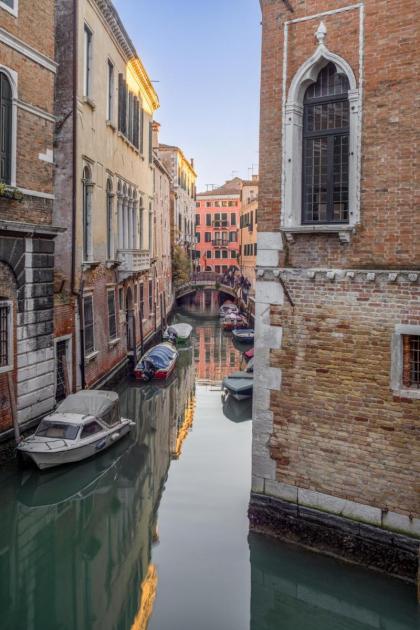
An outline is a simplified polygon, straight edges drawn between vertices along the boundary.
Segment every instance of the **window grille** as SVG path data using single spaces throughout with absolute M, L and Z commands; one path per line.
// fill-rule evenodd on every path
M 332 223 L 348 223 L 349 219 L 348 201 L 349 197 L 348 185 L 349 175 L 349 135 L 350 131 L 348 94 L 349 84 L 346 77 L 338 73 L 334 64 L 330 63 L 319 73 L 317 81 L 307 89 L 304 102 L 303 142 L 303 224 Z
M 0 367 L 7 367 L 11 363 L 9 355 L 9 336 L 10 332 L 9 327 L 10 321 L 10 305 L 6 304 L 0 305 Z
M 88 296 L 83 299 L 84 313 L 84 336 L 85 356 L 95 351 L 94 339 L 94 331 L 93 308 L 93 300 L 92 296 Z
M 66 367 L 67 355 L 67 340 L 62 340 L 57 342 L 56 347 L 56 402 L 60 402 L 65 398 L 68 393 L 67 390 L 66 373 L 67 365 Z
M 405 387 L 416 388 L 420 388 L 420 335 L 403 336 L 403 383 Z

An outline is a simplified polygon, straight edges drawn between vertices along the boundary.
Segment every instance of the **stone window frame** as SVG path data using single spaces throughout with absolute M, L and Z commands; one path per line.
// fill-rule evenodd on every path
M 283 122 L 283 136 L 284 140 L 283 151 L 282 182 L 282 229 L 287 233 L 312 232 L 329 232 L 338 233 L 342 241 L 349 241 L 349 234 L 360 221 L 360 180 L 362 95 L 352 68 L 346 60 L 328 49 L 321 40 L 314 54 L 303 63 L 292 79 L 284 107 Z M 302 223 L 303 163 L 303 117 L 304 109 L 303 102 L 305 93 L 308 87 L 317 80 L 319 72 L 330 62 L 334 64 L 338 72 L 346 76 L 350 85 L 348 94 L 350 114 L 349 161 L 349 222 L 341 224 L 311 224 L 307 225 Z
M 14 306 L 12 300 L 4 299 L 0 299 L 0 307 L 7 307 L 8 309 L 7 319 L 8 339 L 8 364 L 4 366 L 0 366 L 0 374 L 12 371 L 14 368 Z
M 10 83 L 12 92 L 12 119 L 11 142 L 10 173 L 10 186 L 16 187 L 17 183 L 16 181 L 17 147 L 17 121 L 18 99 L 18 73 L 14 70 L 4 65 L 0 64 L 0 72 L 3 72 L 6 76 Z M 0 5 L 2 5 L 0 0 Z
M 93 211 L 94 207 L 93 198 L 94 188 L 95 184 L 93 180 L 93 163 L 85 160 L 83 161 L 82 178 L 82 206 L 83 216 L 82 220 L 83 230 L 83 245 L 82 249 L 83 255 L 83 263 L 88 263 L 93 261 L 94 248 L 93 235 Z M 90 224 L 88 219 L 90 216 Z
M 404 366 L 403 349 L 403 336 L 416 336 L 420 335 L 420 325 L 408 325 L 400 324 L 395 326 L 394 333 L 391 342 L 391 360 L 390 383 L 390 387 L 395 396 L 408 399 L 416 399 L 420 400 L 420 389 L 409 388 L 403 385 L 403 370 Z
M 11 0 L 13 1 L 13 5 L 12 7 L 8 5 L 5 1 L 1 0 L 0 1 L 0 7 L 12 15 L 17 18 L 18 17 L 19 9 L 19 0 Z

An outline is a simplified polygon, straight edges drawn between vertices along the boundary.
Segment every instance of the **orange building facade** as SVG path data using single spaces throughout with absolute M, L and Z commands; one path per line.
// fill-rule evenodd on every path
M 238 268 L 239 245 L 239 231 L 242 182 L 241 178 L 234 178 L 219 188 L 197 195 L 195 222 L 195 271 L 210 271 L 218 273 L 226 273 L 231 267 Z

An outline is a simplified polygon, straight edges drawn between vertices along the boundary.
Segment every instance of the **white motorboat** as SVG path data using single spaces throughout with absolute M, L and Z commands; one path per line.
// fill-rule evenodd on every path
M 163 334 L 163 339 L 172 341 L 177 344 L 181 345 L 187 343 L 190 339 L 193 328 L 190 324 L 186 323 L 180 323 L 178 324 L 174 324 L 168 327 Z
M 221 318 L 225 318 L 228 314 L 233 313 L 238 314 L 239 310 L 238 306 L 231 301 L 225 301 L 219 310 L 219 315 Z
M 41 470 L 61 465 L 82 461 L 99 453 L 114 444 L 129 432 L 136 424 L 132 421 L 121 417 L 119 407 L 119 395 L 114 392 L 98 390 L 85 390 L 69 396 L 61 403 L 55 412 L 45 417 L 41 422 L 34 435 L 25 439 L 18 445 L 17 449 L 24 459 L 32 460 Z

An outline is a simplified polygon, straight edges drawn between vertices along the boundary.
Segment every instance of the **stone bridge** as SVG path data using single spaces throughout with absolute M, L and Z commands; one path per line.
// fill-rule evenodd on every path
M 237 290 L 232 286 L 226 283 L 221 275 L 211 272 L 201 272 L 193 274 L 193 275 L 190 281 L 176 288 L 176 298 L 178 299 L 186 296 L 199 290 L 209 289 L 222 292 L 229 295 L 233 298 L 237 298 Z

